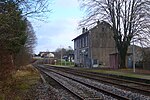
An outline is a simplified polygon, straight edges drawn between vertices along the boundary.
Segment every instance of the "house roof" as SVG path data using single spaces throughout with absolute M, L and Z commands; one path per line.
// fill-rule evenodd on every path
M 110 24 L 105 21 L 100 21 L 102 22 L 98 21 L 97 20 L 97 25 L 92 28 L 88 30 L 87 30 L 72 40 L 73 41 L 83 36 L 83 35 L 87 34 L 94 29 L 97 28 L 98 25 L 100 25 L 104 24 L 108 26 L 108 27 L 112 27 Z
M 73 41 L 83 36 L 84 35 L 88 34 L 89 32 L 90 31 L 86 31 L 86 32 L 81 34 L 72 40 Z

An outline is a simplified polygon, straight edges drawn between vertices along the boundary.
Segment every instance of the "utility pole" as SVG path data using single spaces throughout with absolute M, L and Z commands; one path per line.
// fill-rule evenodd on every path
M 62 65 L 62 58 L 63 54 L 62 50 L 63 48 L 61 44 L 60 46 L 61 52 L 61 56 L 60 60 L 61 62 L 61 67 Z
M 135 72 L 135 50 L 134 43 L 134 39 L 133 42 L 133 48 L 132 46 L 133 52 L 132 50 L 133 54 L 133 72 Z

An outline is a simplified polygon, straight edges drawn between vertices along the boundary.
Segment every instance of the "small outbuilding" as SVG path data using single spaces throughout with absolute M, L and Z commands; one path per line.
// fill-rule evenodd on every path
M 119 54 L 117 53 L 111 53 L 113 54 L 109 54 L 110 68 L 114 69 L 118 69 L 120 66 Z M 126 64 L 128 68 L 129 66 L 129 69 L 132 65 L 132 59 L 131 61 L 132 57 L 132 53 L 128 53 L 126 59 Z

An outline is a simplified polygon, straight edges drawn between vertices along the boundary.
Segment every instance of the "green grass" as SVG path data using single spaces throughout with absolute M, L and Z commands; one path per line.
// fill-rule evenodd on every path
M 58 61 L 56 64 L 56 65 L 61 66 L 61 65 L 64 66 L 73 67 L 74 65 L 74 63 L 73 62 L 65 61 L 60 62 L 62 61 Z

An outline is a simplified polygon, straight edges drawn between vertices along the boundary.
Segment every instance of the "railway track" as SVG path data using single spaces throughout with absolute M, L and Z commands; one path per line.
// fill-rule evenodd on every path
M 57 96 L 60 96 L 58 98 L 65 95 L 64 99 L 69 100 L 83 100 L 80 96 L 75 93 L 74 93 L 67 88 L 67 87 L 63 85 L 53 77 L 52 78 L 50 74 L 49 76 L 49 73 L 45 71 L 40 69 L 41 68 L 36 67 L 40 72 L 44 78 L 44 81 L 45 79 L 47 83 L 58 91 L 59 91 L 60 94 L 64 94 L 62 95 L 58 95 L 57 93 Z
M 131 91 L 137 93 L 139 93 L 145 95 L 150 96 L 150 84 L 149 84 L 138 82 L 127 80 L 122 79 L 118 78 L 111 77 L 98 74 L 99 73 L 95 73 L 84 71 L 84 72 L 79 70 L 67 68 L 57 67 L 51 67 L 55 69 L 55 68 L 67 73 L 68 73 L 82 77 L 86 77 L 86 78 L 95 80 L 106 84 L 107 83 L 109 85 L 113 85 L 120 88 Z
M 65 75 L 63 71 L 62 73 L 62 68 L 60 71 L 60 68 L 50 67 L 46 68 L 44 65 L 44 67 L 42 66 L 43 69 L 48 70 L 51 72 L 53 72 L 65 77 L 67 77 L 75 81 L 79 81 L 77 82 L 85 85 L 89 85 L 88 87 L 92 88 L 96 88 L 94 90 L 100 91 L 104 93 L 106 95 L 110 95 L 109 93 L 107 94 L 106 92 L 109 92 L 114 94 L 116 95 L 111 95 L 111 96 L 118 99 L 120 97 L 115 97 L 117 96 L 121 96 L 124 98 L 118 100 L 130 99 L 131 100 L 131 99 L 134 100 L 150 100 L 150 97 L 142 95 L 138 93 L 139 94 L 128 92 L 129 91 L 119 90 L 121 89 L 117 90 L 115 87 L 110 87 L 112 88 L 113 88 L 115 89 L 110 89 L 110 88 L 109 86 L 106 86 L 97 84 L 97 82 L 93 82 L 95 81 L 95 79 L 85 78 L 87 79 L 81 78 L 79 78 L 82 76 L 78 75 L 75 75 L 76 77 L 74 77 L 73 78 L 72 73 L 67 75 L 66 73 Z M 88 81 L 92 81 L 91 83 L 88 83 Z M 73 72 L 71 71 L 70 71 L 68 72 Z M 82 73 L 84 76 L 83 72 Z M 81 76 L 79 77 L 76 76 Z M 116 91 L 115 93 L 113 92 Z M 86 74 L 85 76 L 87 76 Z
M 52 78 L 69 91 L 77 97 L 78 97 L 79 100 L 117 100 L 115 99 L 122 100 L 128 100 L 130 99 L 119 95 L 118 95 L 106 90 L 100 88 L 89 84 L 84 82 L 77 79 L 75 79 L 66 75 L 55 70 L 56 71 L 49 69 L 47 69 L 39 67 L 40 68 L 40 72 L 41 71 L 47 75 Z M 71 84 L 73 84 L 78 84 L 75 86 Z M 70 89 L 72 88 L 77 88 L 75 89 Z M 69 86 L 71 85 L 74 87 Z M 64 81 L 66 82 L 63 82 Z

